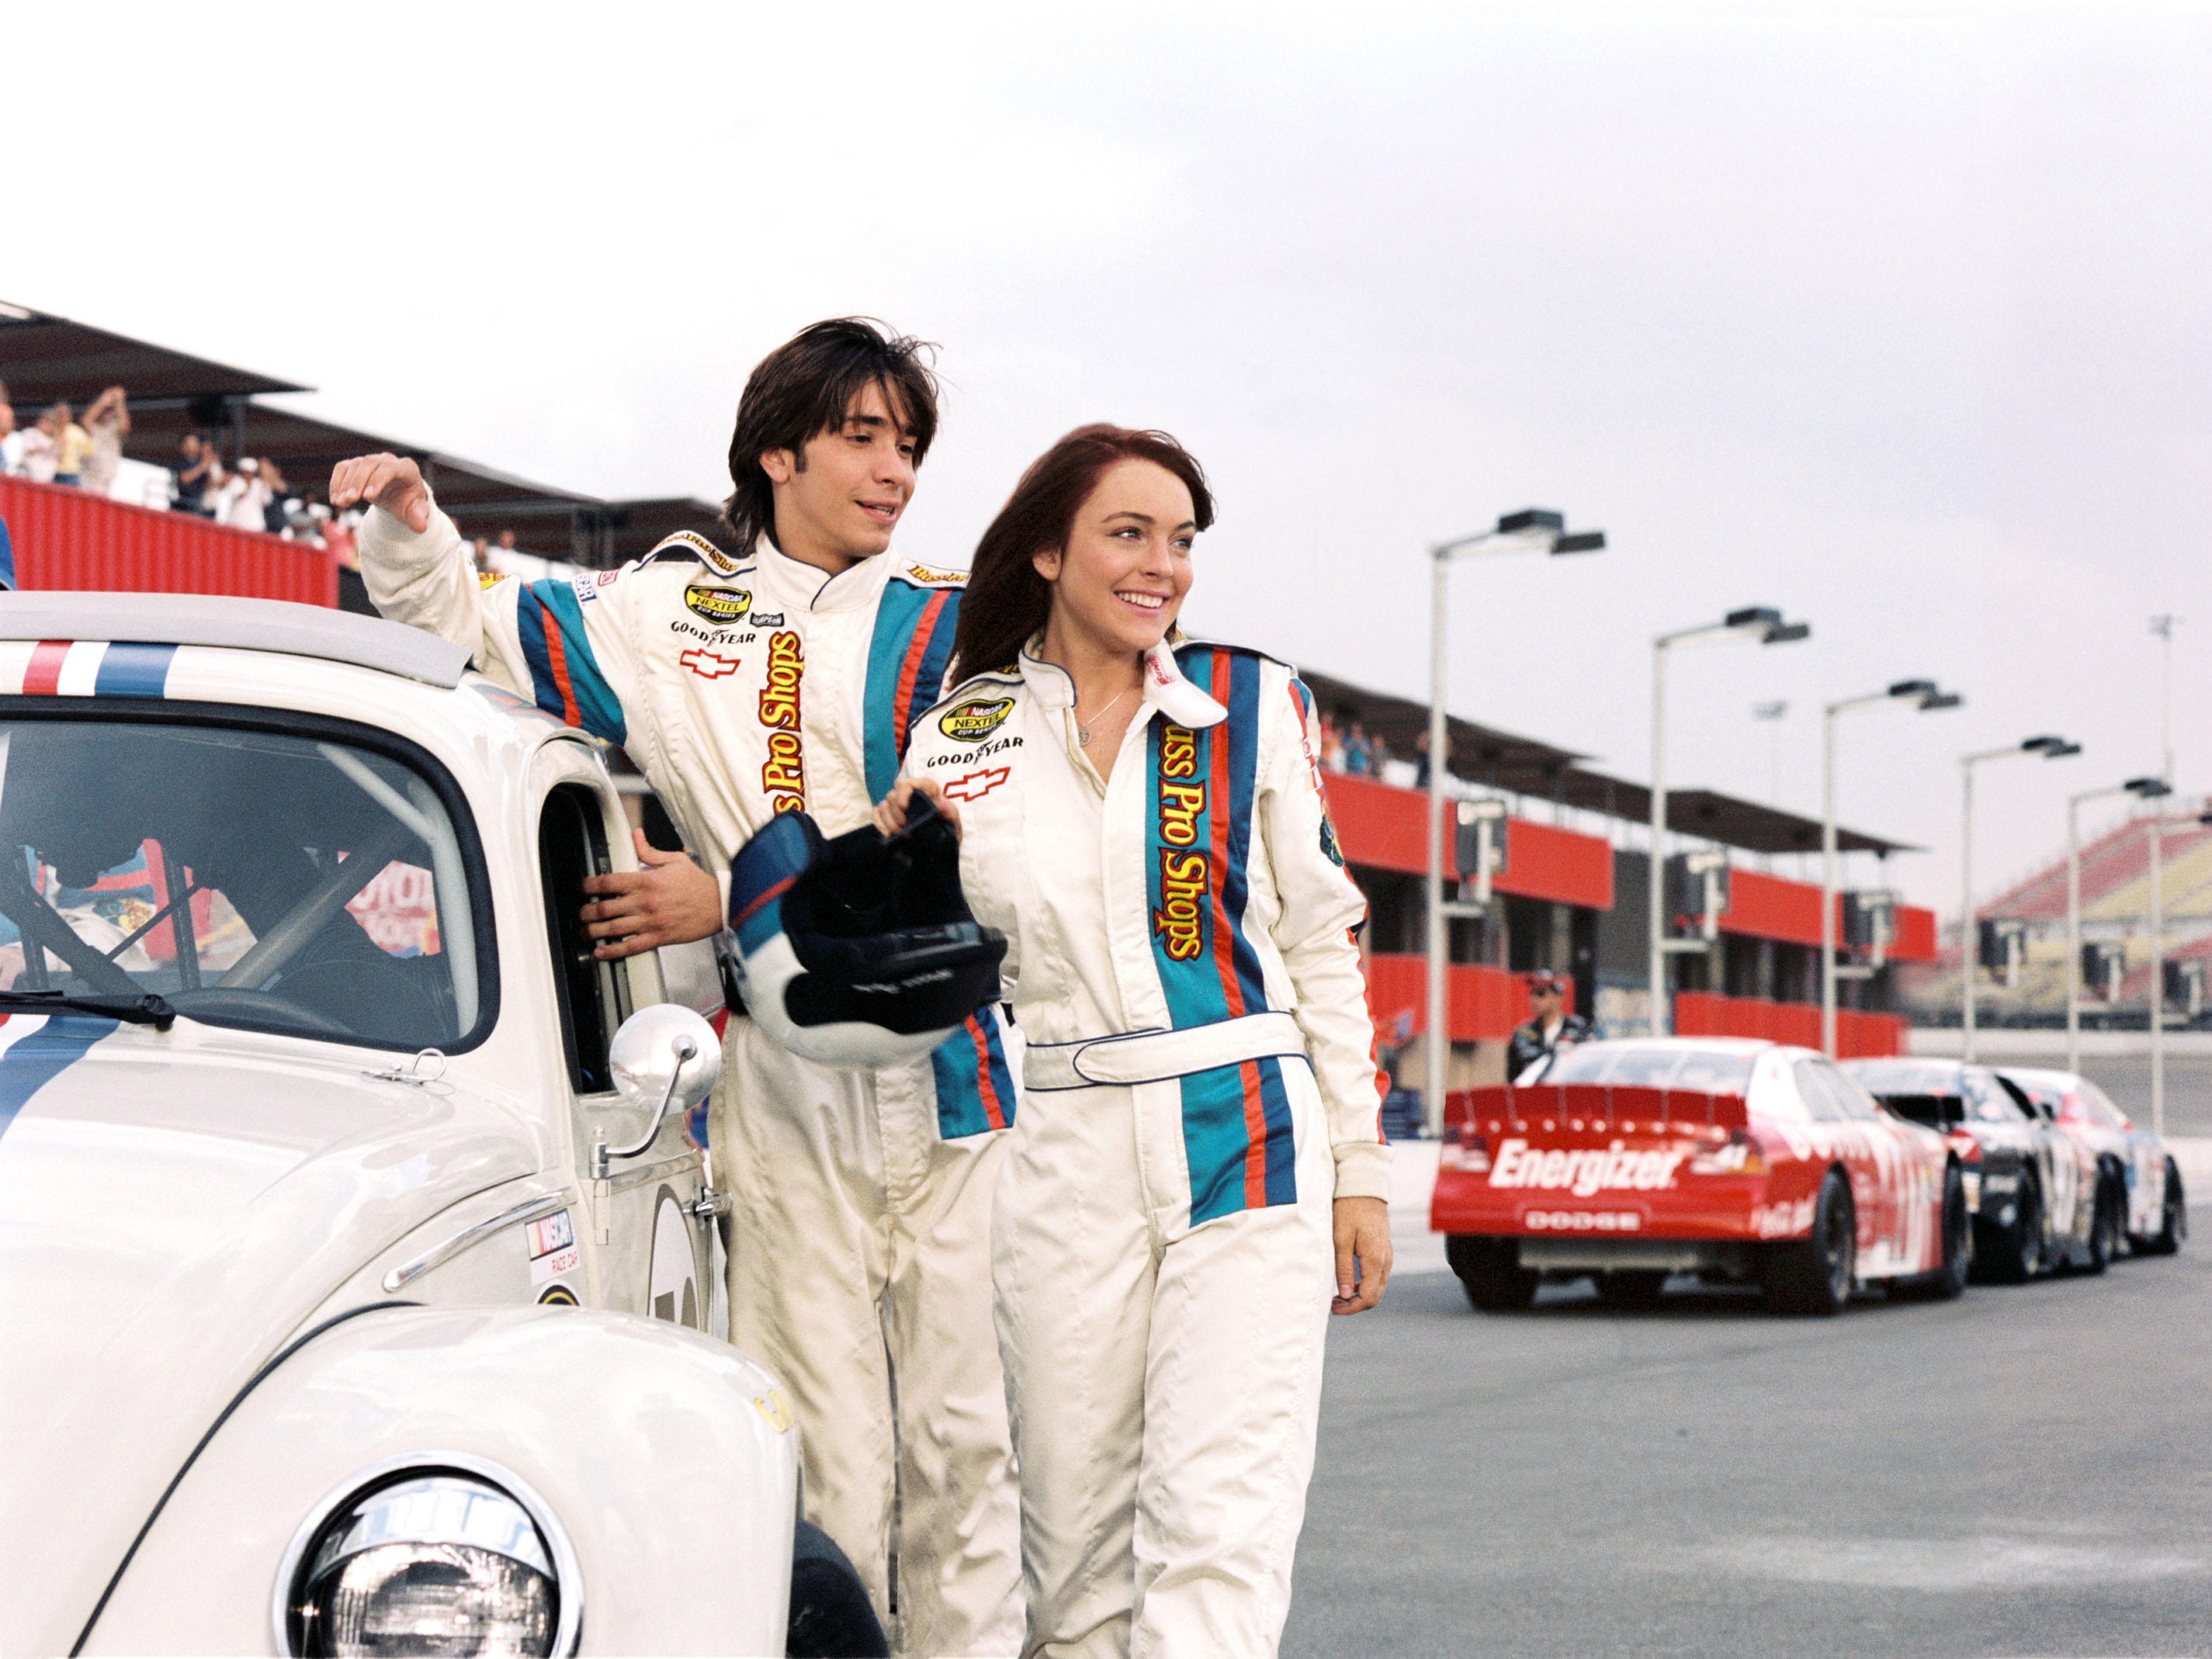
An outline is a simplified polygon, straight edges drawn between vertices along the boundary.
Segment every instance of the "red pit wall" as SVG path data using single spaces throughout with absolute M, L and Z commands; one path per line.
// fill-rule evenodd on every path
M 1486 966 L 1457 963 L 1448 969 L 1448 1023 L 1450 1039 L 1455 1042 L 1503 1041 L 1530 1017 L 1525 975 Z M 1401 1013 L 1411 1010 L 1413 1032 L 1425 1030 L 1425 958 L 1413 955 L 1376 954 L 1368 957 L 1366 969 L 1370 1012 L 1378 1027 L 1387 1031 Z M 1572 1012 L 1572 985 L 1567 987 L 1567 1012 Z
M 185 592 L 275 599 L 334 608 L 337 602 L 338 565 L 334 553 L 267 535 L 216 526 L 196 515 L 128 506 L 74 489 L 0 477 L 0 513 L 11 535 L 18 587 L 26 590 Z
M 1814 1005 L 1776 1003 L 1762 999 L 1730 997 L 1708 993 L 1680 992 L 1674 997 L 1674 1032 L 1680 1036 L 1725 1036 L 1761 1039 L 1818 1049 L 1820 1045 L 1820 1010 Z M 1838 1009 L 1838 1057 L 1841 1059 L 1887 1057 L 1907 1053 L 1907 1022 L 1900 1016 Z
M 1603 839 L 1514 817 L 1505 821 L 1506 868 L 1492 879 L 1498 892 L 1608 910 L 1613 897 L 1612 849 Z M 1352 865 L 1419 875 L 1426 872 L 1425 793 L 1407 790 L 1361 776 L 1327 774 L 1323 783 L 1342 852 Z M 1448 832 L 1444 845 L 1448 862 L 1453 857 L 1455 836 Z

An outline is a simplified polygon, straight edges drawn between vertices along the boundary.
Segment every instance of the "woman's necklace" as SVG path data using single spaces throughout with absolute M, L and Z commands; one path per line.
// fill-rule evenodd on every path
M 1079 712 L 1076 715 L 1079 745 L 1084 747 L 1089 746 L 1092 738 L 1091 726 L 1083 720 Z M 1091 717 L 1092 721 L 1100 720 L 1129 695 L 1129 690 L 1126 690 Z

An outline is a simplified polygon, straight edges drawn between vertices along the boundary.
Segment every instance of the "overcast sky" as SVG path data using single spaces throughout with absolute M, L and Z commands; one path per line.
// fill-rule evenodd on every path
M 1597 558 L 1470 562 L 1454 574 L 1452 708 L 1649 776 L 1650 635 L 1759 603 L 1814 623 L 1808 644 L 1679 652 L 1671 684 L 1669 781 L 1766 798 L 1771 751 L 1752 703 L 1785 698 L 1781 802 L 1818 814 L 1822 703 L 1923 674 L 1966 692 L 1961 712 L 1847 716 L 1838 776 L 1844 821 L 1930 848 L 1890 867 L 1909 896 L 1956 912 L 1960 754 L 2051 729 L 2085 743 L 2083 758 L 1983 769 L 1976 856 L 1984 891 L 2063 847 L 2065 795 L 2159 768 L 2153 613 L 2175 611 L 2174 740 L 2182 787 L 2212 788 L 2212 25 L 2203 9 L 1390 6 L 810 7 L 524 8 L 12 9 L 2 35 L 15 149 L 0 237 L 0 297 L 319 386 L 304 408 L 601 495 L 723 495 L 730 416 L 749 366 L 805 321 L 866 311 L 942 344 L 945 419 L 899 540 L 907 554 L 959 565 L 1023 465 L 1062 430 L 1095 418 L 1167 428 L 1198 452 L 1219 489 L 1221 522 L 1201 543 L 1191 625 L 1382 690 L 1426 695 L 1426 545 L 1527 504 L 1557 505 L 1613 540 Z

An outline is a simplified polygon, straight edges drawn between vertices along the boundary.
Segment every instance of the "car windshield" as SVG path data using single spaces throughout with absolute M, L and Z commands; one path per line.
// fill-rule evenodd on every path
M 488 917 L 469 880 L 470 859 L 451 811 L 427 773 L 329 721 L 326 737 L 192 723 L 46 717 L 0 722 L 0 988 L 106 1000 L 156 994 L 188 1019 L 407 1050 L 467 1046 L 491 1013 Z
M 1964 1101 L 1963 1109 L 1944 1113 L 1946 1117 L 2014 1125 L 2027 1121 L 2027 1115 L 2016 1104 L 1992 1075 L 1978 1068 L 1952 1064 L 1901 1061 L 1850 1062 L 1844 1069 L 1868 1091 L 1885 1103 L 1907 1097 L 1942 1097 Z
M 1668 1088 L 1741 1095 L 1747 1091 L 1754 1055 L 1682 1046 L 1628 1042 L 1599 1042 L 1579 1045 L 1559 1054 L 1540 1077 L 1545 1083 L 1596 1083 Z

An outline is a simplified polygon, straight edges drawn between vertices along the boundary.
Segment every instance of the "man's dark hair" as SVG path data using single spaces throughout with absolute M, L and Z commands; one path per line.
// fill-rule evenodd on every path
M 729 469 L 734 487 L 722 514 L 741 556 L 763 534 L 775 542 L 772 484 L 759 459 L 767 450 L 790 449 L 803 471 L 805 445 L 815 436 L 841 428 L 854 400 L 871 384 L 879 386 L 892 415 L 913 436 L 915 464 L 919 466 L 930 446 L 937 424 L 938 381 L 923 356 L 935 348 L 865 318 L 841 318 L 811 325 L 768 356 L 752 370 L 741 397 L 729 453 Z

